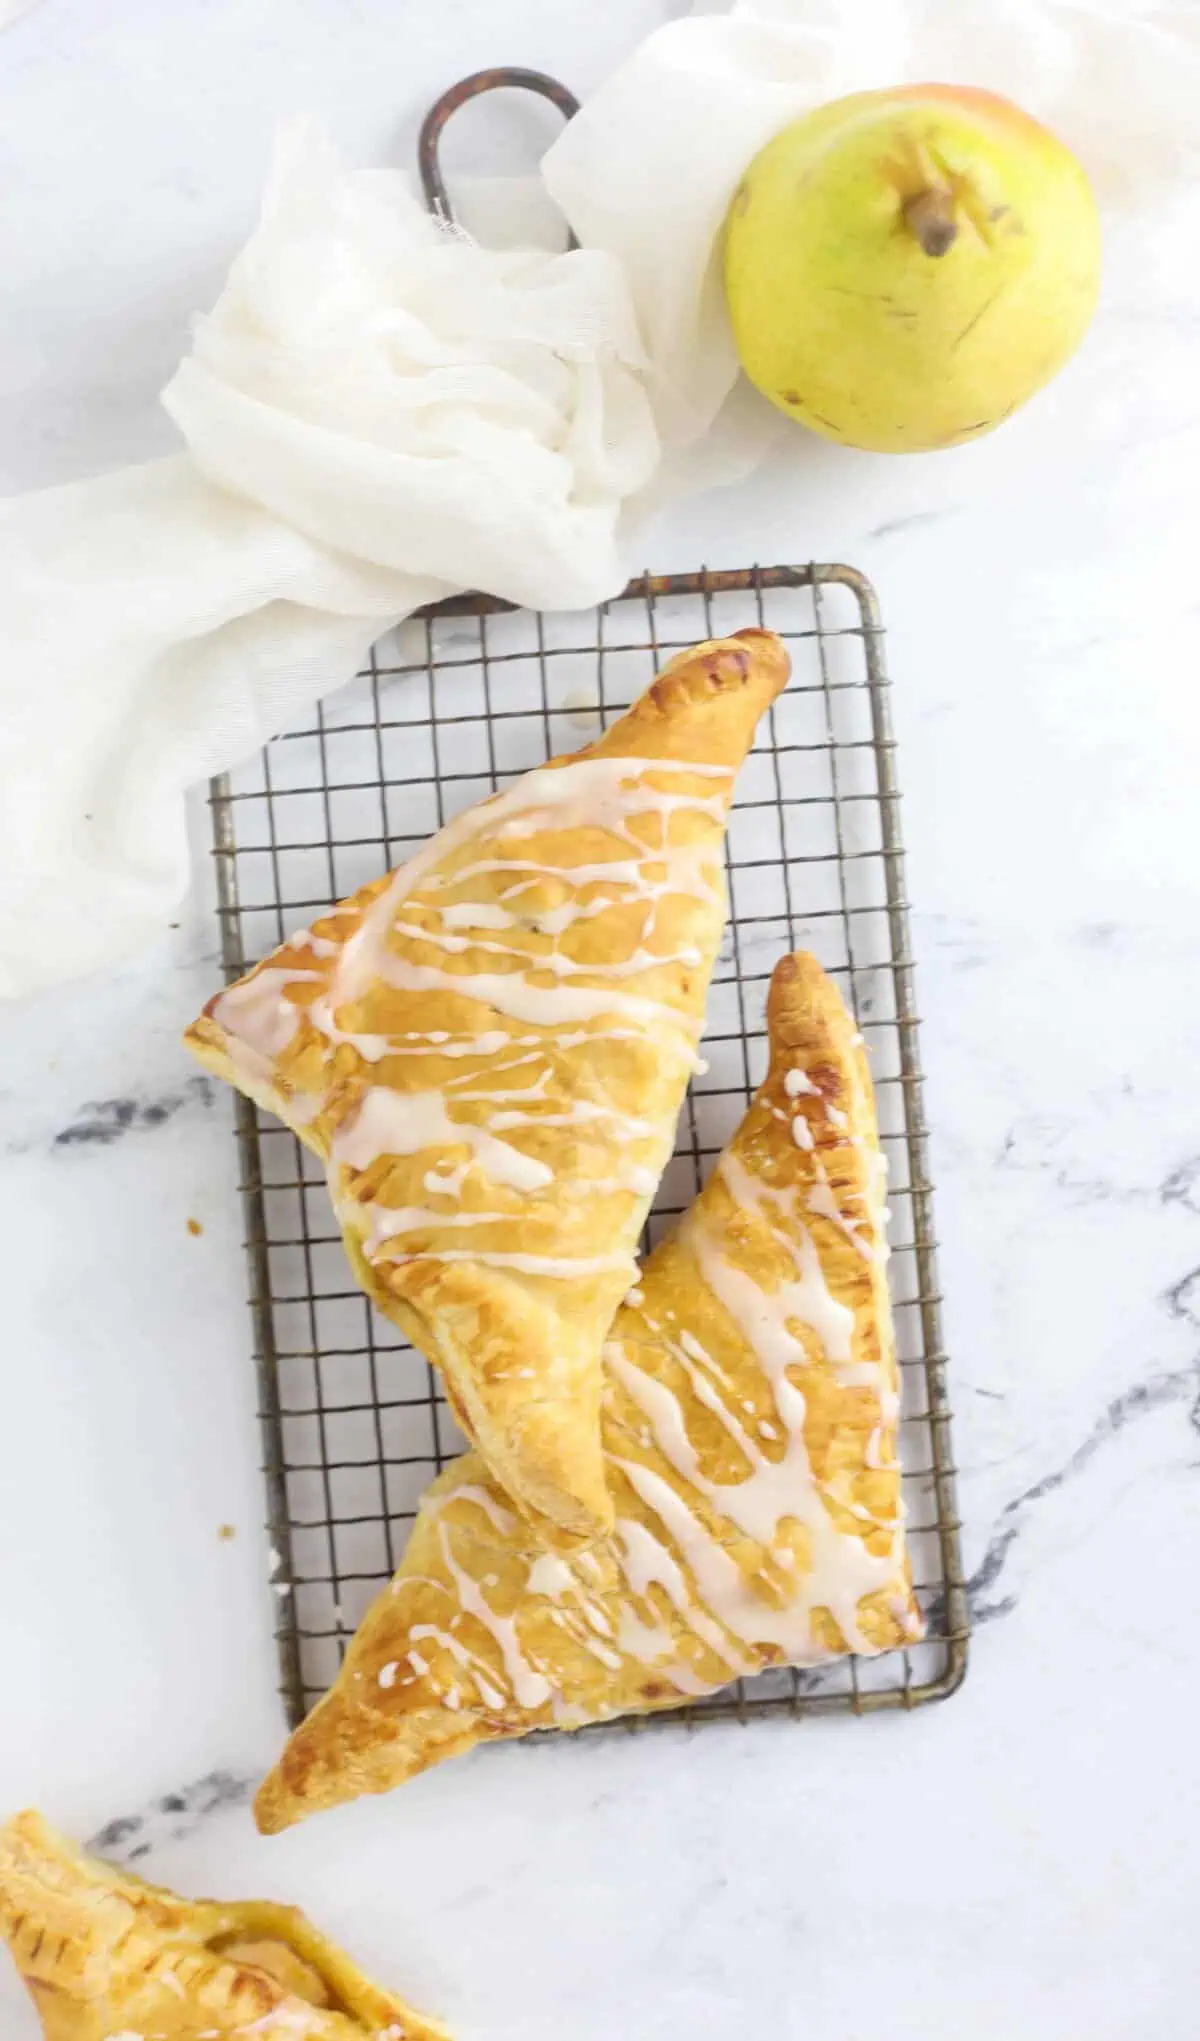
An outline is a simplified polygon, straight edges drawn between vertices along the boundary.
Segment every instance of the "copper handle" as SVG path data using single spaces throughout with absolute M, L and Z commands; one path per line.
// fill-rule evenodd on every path
M 436 216 L 452 224 L 455 218 L 438 158 L 441 138 L 448 119 L 468 101 L 492 90 L 511 88 L 530 91 L 550 101 L 569 121 L 579 109 L 579 102 L 570 90 L 548 74 L 521 67 L 511 66 L 477 71 L 449 88 L 432 106 L 422 122 L 418 142 L 419 173 L 427 207 Z M 572 235 L 568 245 L 573 248 L 578 245 Z

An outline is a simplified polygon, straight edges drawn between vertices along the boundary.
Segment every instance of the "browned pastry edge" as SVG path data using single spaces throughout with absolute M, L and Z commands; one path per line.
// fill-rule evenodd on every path
M 144 2041 L 193 2041 L 198 2031 L 229 2039 L 307 2034 L 311 2041 L 377 2041 L 384 2033 L 403 2041 L 448 2041 L 446 2030 L 367 1978 L 344 1952 L 319 1932 L 299 1909 L 264 1901 L 190 1901 L 81 1853 L 33 1811 L 25 1811 L 0 1828 L 0 1929 L 52 2041 L 117 2041 L 118 2035 L 141 2034 L 150 2017 L 156 2022 Z

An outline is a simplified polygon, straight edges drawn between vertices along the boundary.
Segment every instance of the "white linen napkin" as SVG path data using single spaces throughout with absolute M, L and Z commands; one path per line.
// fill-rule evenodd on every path
M 27 992 L 111 963 L 168 920 L 188 882 L 183 790 L 238 761 L 351 674 L 372 640 L 419 604 L 468 586 L 539 608 L 585 607 L 619 591 L 629 569 L 623 543 L 636 520 L 683 491 L 745 472 L 779 433 L 806 440 L 739 380 L 713 251 L 736 179 L 763 141 L 803 109 L 851 89 L 921 78 L 988 84 L 1049 122 L 1085 160 L 1105 211 L 1110 276 L 1094 340 L 1062 381 L 1036 439 L 1006 430 L 1014 458 L 1045 457 L 1047 416 L 1070 438 L 1103 435 L 1113 386 L 1137 361 L 1137 310 L 1150 292 L 1195 312 L 1195 122 L 1200 96 L 1200 8 L 1079 0 L 745 0 L 729 14 L 694 16 L 658 31 L 595 95 L 544 159 L 543 179 L 583 245 L 574 253 L 484 248 L 429 221 L 399 173 L 345 168 L 313 122 L 294 123 L 281 137 L 260 223 L 163 399 L 186 444 L 179 457 L 0 505 L 0 995 Z M 878 520 L 882 500 L 920 507 L 955 477 L 996 473 L 988 440 L 949 456 L 847 458 L 846 471 Z M 810 548 L 820 551 L 817 501 Z

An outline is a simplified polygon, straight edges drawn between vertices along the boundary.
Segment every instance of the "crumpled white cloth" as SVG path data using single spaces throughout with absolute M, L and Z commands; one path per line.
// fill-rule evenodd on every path
M 660 30 L 597 92 L 545 158 L 541 175 L 583 245 L 574 253 L 484 248 L 429 221 L 399 173 L 346 169 L 311 121 L 283 133 L 259 225 L 163 399 L 187 446 L 179 457 L 0 506 L 0 994 L 20 994 L 111 963 L 168 920 L 188 882 L 183 790 L 242 758 L 351 674 L 374 637 L 422 603 L 470 586 L 542 609 L 591 606 L 625 582 L 624 536 L 645 512 L 692 488 L 742 475 L 783 432 L 803 459 L 806 440 L 738 379 L 714 244 L 737 178 L 763 141 L 801 110 L 844 92 L 909 78 L 981 83 L 1008 94 L 1055 127 L 1086 161 L 1105 211 L 1110 278 L 1094 341 L 1042 410 L 1037 438 L 1000 435 L 1021 459 L 1046 446 L 1046 426 L 1102 437 L 1115 377 L 1138 367 L 1137 309 L 1150 293 L 1195 312 L 1196 119 L 1200 95 L 1200 7 L 1080 0 L 744 0 L 729 13 L 697 15 Z M 990 440 L 947 457 L 846 457 L 843 470 L 879 519 L 881 501 L 923 500 L 937 476 L 994 473 Z M 820 551 L 820 503 L 815 493 L 807 550 Z

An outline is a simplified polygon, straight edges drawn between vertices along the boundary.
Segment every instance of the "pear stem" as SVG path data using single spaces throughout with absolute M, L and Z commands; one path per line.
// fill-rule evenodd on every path
M 905 224 L 915 236 L 925 254 L 936 259 L 944 256 L 957 238 L 958 226 L 955 214 L 955 200 L 952 191 L 943 186 L 927 186 L 907 199 L 901 207 Z

